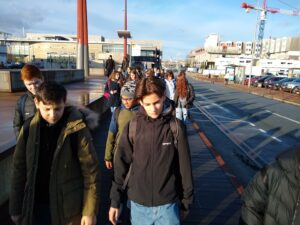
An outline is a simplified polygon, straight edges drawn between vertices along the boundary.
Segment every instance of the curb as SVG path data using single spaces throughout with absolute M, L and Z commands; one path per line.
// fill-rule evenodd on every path
M 234 187 L 237 193 L 240 195 L 243 193 L 244 189 L 243 185 L 239 182 L 237 178 L 231 171 L 222 157 L 215 149 L 213 145 L 207 137 L 205 133 L 201 130 L 200 126 L 191 118 L 190 120 L 191 120 L 193 128 L 196 130 L 200 137 L 200 138 L 207 147 L 211 152 L 218 164 L 223 170 L 225 174 L 228 178 Z

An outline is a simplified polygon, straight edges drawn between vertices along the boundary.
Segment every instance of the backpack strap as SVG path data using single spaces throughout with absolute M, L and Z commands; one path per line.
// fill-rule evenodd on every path
M 21 113 L 23 120 L 25 119 L 25 105 L 28 95 L 26 94 L 22 96 L 21 97 L 20 99 L 19 110 Z
M 177 119 L 174 117 L 172 117 L 170 121 L 170 128 L 172 132 L 174 140 L 174 144 L 177 149 L 178 146 L 178 140 L 179 134 L 179 130 L 178 126 L 179 126 Z
M 33 117 L 32 117 L 28 119 L 24 122 L 23 127 L 23 133 L 24 145 L 26 149 L 27 142 L 29 135 L 30 124 Z
M 114 117 L 116 124 L 117 127 L 119 127 L 118 122 L 119 115 L 121 111 L 121 106 L 117 107 L 114 111 Z
M 137 125 L 137 118 L 134 116 L 129 122 L 129 139 L 132 145 L 134 144 L 136 135 Z
M 137 127 L 137 119 L 138 118 L 134 117 L 129 121 L 129 139 L 132 145 L 133 145 L 135 140 Z M 122 186 L 122 190 L 125 191 L 126 188 L 131 174 L 132 166 L 132 161 L 130 165 L 130 166 L 125 178 L 124 182 Z

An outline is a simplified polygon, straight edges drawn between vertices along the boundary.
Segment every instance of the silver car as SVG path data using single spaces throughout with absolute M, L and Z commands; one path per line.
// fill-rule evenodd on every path
M 287 82 L 285 88 L 284 86 L 284 90 L 292 93 L 296 93 L 297 91 L 298 89 L 299 91 L 300 85 L 300 78 L 298 78 L 296 79 L 291 82 Z

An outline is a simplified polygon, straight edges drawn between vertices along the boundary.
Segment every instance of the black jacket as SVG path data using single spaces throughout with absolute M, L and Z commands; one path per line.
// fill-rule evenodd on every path
M 110 106 L 115 107 L 117 107 L 121 105 L 121 99 L 120 94 L 121 88 L 118 82 L 113 80 L 111 80 L 110 83 L 109 88 L 109 92 L 112 91 L 117 91 L 116 93 L 112 94 L 110 94 L 109 101 Z
M 19 135 L 21 128 L 26 120 L 34 116 L 36 109 L 34 101 L 34 96 L 28 91 L 18 99 L 15 109 L 15 111 L 13 123 L 14 130 L 16 137 L 16 139 Z M 24 101 L 24 104 L 21 103 Z
M 125 126 L 115 157 L 115 166 L 113 182 L 110 195 L 111 199 L 111 206 L 118 209 L 122 195 L 122 186 L 126 175 L 129 169 L 131 163 L 133 163 L 128 185 L 128 198 L 133 201 L 148 207 L 161 205 L 181 201 L 181 208 L 187 211 L 193 200 L 193 188 L 191 163 L 189 147 L 185 131 L 180 121 L 178 120 L 179 127 L 178 144 L 177 150 L 174 145 L 174 137 L 170 128 L 171 111 L 168 107 L 158 119 L 150 119 L 144 112 L 140 111 L 136 114 L 137 122 L 137 129 L 136 136 L 133 144 L 129 139 L 129 123 Z
M 257 173 L 245 190 L 242 196 L 243 205 L 241 211 L 241 219 L 240 224 L 247 225 L 300 225 L 300 146 L 297 146 L 279 155 L 274 163 Z

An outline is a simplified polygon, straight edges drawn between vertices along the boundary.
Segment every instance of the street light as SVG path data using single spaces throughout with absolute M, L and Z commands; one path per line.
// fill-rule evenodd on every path
M 128 57 L 127 56 L 127 39 L 133 38 L 132 37 L 130 31 L 126 30 L 118 30 L 117 33 L 119 38 L 124 38 L 125 41 L 126 39 L 126 47 L 125 45 L 123 46 L 124 50 L 124 56 Z M 131 44 L 131 50 L 130 58 L 129 60 L 131 64 L 132 45 L 132 42 Z

